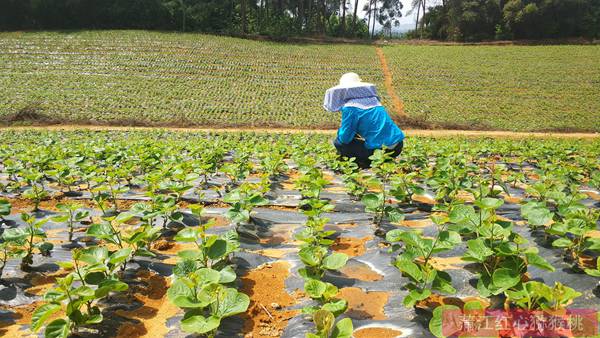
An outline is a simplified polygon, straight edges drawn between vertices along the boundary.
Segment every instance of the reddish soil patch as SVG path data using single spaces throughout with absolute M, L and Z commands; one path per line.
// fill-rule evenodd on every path
M 424 218 L 426 219 L 405 220 L 404 220 L 397 224 L 404 226 L 414 228 L 418 228 L 427 227 L 435 224 L 428 218 Z
M 425 204 L 434 205 L 438 203 L 432 198 L 428 196 L 422 195 L 412 195 L 411 199 L 416 202 L 422 203 Z
M 289 320 L 298 314 L 299 310 L 284 310 L 283 308 L 296 304 L 296 299 L 285 291 L 285 281 L 289 274 L 290 265 L 287 262 L 279 261 L 271 264 L 266 264 L 256 269 L 252 270 L 247 274 L 241 278 L 243 286 L 241 291 L 245 293 L 249 296 L 251 301 L 248 311 L 242 315 L 245 321 L 243 331 L 246 337 L 280 337 Z
M 514 196 L 510 196 L 505 193 L 501 193 L 500 195 L 504 200 L 507 203 L 515 204 L 519 204 L 522 200 L 523 199 L 522 197 Z
M 416 305 L 418 307 L 432 310 L 436 307 L 442 305 L 453 305 L 458 307 L 462 309 L 465 303 L 472 301 L 478 301 L 484 305 L 484 307 L 488 307 L 490 304 L 489 300 L 483 298 L 475 297 L 467 297 L 463 298 L 442 296 L 438 294 L 433 294 L 423 301 L 419 301 Z
M 387 292 L 378 291 L 366 292 L 359 288 L 355 287 L 347 287 L 339 290 L 338 297 L 344 299 L 348 302 L 348 309 L 346 313 L 349 317 L 356 319 L 363 319 L 384 320 L 388 318 L 384 312 L 384 307 L 387 303 L 389 298 L 389 293 Z
M 336 238 L 334 243 L 330 248 L 335 251 L 340 253 L 344 253 L 351 257 L 355 257 L 364 254 L 366 250 L 365 243 L 374 238 L 371 236 L 361 238 L 349 237 L 340 237 Z
M 166 278 L 150 271 L 142 270 L 138 272 L 137 277 L 142 283 L 131 287 L 129 291 L 132 298 L 144 304 L 141 308 L 129 311 L 121 310 L 116 311 L 117 315 L 133 320 L 134 321 L 125 323 L 119 328 L 117 338 L 134 337 L 163 337 L 168 333 L 169 329 L 166 325 L 168 320 L 177 314 L 181 310 L 168 300 L 166 293 L 169 286 Z
M 404 105 L 402 101 L 396 94 L 393 85 L 393 81 L 391 72 L 387 64 L 386 60 L 385 55 L 380 47 L 376 47 L 376 52 L 379 58 L 384 76 L 384 82 L 388 95 L 393 103 L 394 109 L 394 113 L 399 117 L 403 117 L 407 115 L 404 111 Z
M 30 281 L 32 286 L 24 290 L 28 293 L 41 296 L 54 286 L 57 278 L 61 278 L 66 276 L 70 272 L 63 271 L 62 269 L 55 272 L 43 274 L 39 273 L 34 273 L 26 277 Z
M 367 327 L 369 328 L 357 329 L 353 334 L 353 338 L 371 338 L 375 337 L 380 338 L 394 338 L 402 335 L 402 331 L 387 328 L 375 327 Z
M 469 202 L 471 203 L 475 201 L 475 199 L 472 193 L 462 190 L 461 190 L 457 193 L 456 197 L 457 199 L 465 202 Z
M 279 259 L 282 258 L 289 253 L 293 252 L 297 252 L 298 250 L 297 248 L 293 248 L 277 249 L 270 248 L 266 249 L 263 249 L 251 251 L 251 252 L 268 257 Z
M 30 324 L 32 314 L 40 303 L 36 302 L 28 305 L 13 307 L 0 307 L 0 309 L 9 311 L 12 313 L 0 318 L 0 337 L 37 337 L 29 329 L 21 330 L 21 326 Z
M 383 276 L 373 270 L 366 264 L 362 263 L 358 264 L 348 264 L 339 271 L 346 276 L 355 279 L 365 281 L 378 281 L 383 279 Z
M 259 243 L 267 245 L 278 245 L 284 243 L 294 244 L 293 235 L 293 231 L 300 225 L 286 224 L 273 224 L 270 229 L 270 231 L 267 236 L 259 239 Z
M 438 270 L 449 270 L 462 269 L 462 267 L 466 262 L 461 259 L 461 257 L 431 257 L 429 262 L 432 266 Z
M 62 203 L 69 203 L 80 204 L 83 208 L 99 209 L 96 203 L 90 199 L 70 199 L 59 193 L 52 198 L 49 198 L 40 202 L 39 209 L 49 211 L 57 212 L 59 211 L 56 205 Z M 33 201 L 23 198 L 7 198 L 12 207 L 11 214 L 14 214 L 33 211 L 35 204 Z M 146 202 L 142 200 L 116 199 L 119 210 L 129 210 L 134 204 Z M 181 200 L 177 205 L 181 208 L 187 208 L 190 203 Z M 112 207 L 112 203 L 107 201 L 107 207 Z
M 343 229 L 346 228 L 355 228 L 359 225 L 356 223 L 336 223 L 335 226 L 336 226 Z
M 597 201 L 600 201 L 600 193 L 593 191 L 584 191 L 585 194 L 590 198 Z

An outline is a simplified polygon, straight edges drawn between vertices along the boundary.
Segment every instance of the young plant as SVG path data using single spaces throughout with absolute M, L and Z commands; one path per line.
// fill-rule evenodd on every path
M 575 299 L 581 296 L 582 294 L 569 287 L 566 286 L 559 282 L 555 282 L 553 288 L 541 282 L 533 281 L 528 281 L 520 285 L 520 287 L 505 291 L 508 301 L 521 309 L 530 310 L 558 311 L 564 309 Z
M 5 240 L 4 238 L 0 238 L 3 240 L 0 243 L 0 281 L 2 277 L 3 271 L 9 259 L 22 257 L 25 251 L 15 244 L 15 242 Z
M 327 310 L 322 309 L 315 312 L 312 316 L 316 331 L 315 333 L 307 333 L 306 338 L 351 338 L 354 329 L 350 318 L 344 318 L 336 323 L 334 314 Z
M 363 195 L 368 192 L 368 190 L 364 183 L 367 179 L 367 174 L 361 170 L 355 162 L 353 158 L 341 161 L 338 161 L 340 169 L 342 173 L 341 177 L 344 183 L 345 187 L 350 195 L 358 199 L 362 198 Z
M 458 232 L 446 230 L 448 226 L 446 217 L 432 216 L 432 220 L 436 223 L 438 228 L 437 235 L 433 238 L 429 238 L 422 235 L 416 231 L 406 231 L 399 229 L 389 231 L 386 236 L 386 240 L 392 243 L 397 243 L 392 246 L 392 250 L 396 250 L 400 248 L 399 243 L 404 243 L 402 251 L 396 258 L 394 264 L 410 281 L 405 287 L 410 293 L 405 297 L 403 302 L 406 307 L 412 307 L 418 302 L 427 298 L 432 294 L 430 290 L 434 290 L 453 295 L 456 291 L 452 285 L 450 275 L 444 271 L 437 268 L 432 262 L 435 254 L 452 249 L 462 241 Z
M 597 210 L 587 209 L 570 215 L 570 217 L 558 222 L 553 223 L 547 230 L 547 233 L 558 237 L 553 241 L 551 246 L 564 249 L 568 258 L 576 262 L 576 265 L 585 270 L 585 267 L 578 258 L 582 257 L 586 250 L 600 252 L 600 238 L 594 237 L 590 234 L 596 227 L 600 214 Z
M 30 187 L 22 193 L 22 196 L 27 199 L 34 201 L 34 207 L 33 211 L 39 211 L 39 206 L 40 202 L 49 196 L 48 192 L 46 191 L 42 182 L 43 177 L 43 173 L 37 172 L 38 171 L 29 170 L 24 173 L 24 177 L 27 184 Z
M 255 207 L 267 204 L 268 200 L 264 196 L 266 190 L 264 185 L 251 183 L 242 183 L 239 187 L 229 192 L 223 199 L 224 202 L 231 205 L 230 209 L 227 211 L 226 216 L 228 218 L 238 226 L 243 223 L 252 223 L 252 211 Z
M 103 319 L 102 312 L 98 306 L 98 302 L 113 292 L 121 292 L 128 289 L 128 285 L 117 279 L 113 272 L 116 266 L 125 262 L 127 254 L 118 251 L 109 256 L 107 248 L 97 247 L 73 250 L 73 261 L 58 263 L 64 270 L 72 270 L 65 278 L 57 278 L 56 287 L 47 291 L 43 298 L 45 303 L 36 309 L 32 315 L 31 329 L 35 332 L 39 331 L 47 321 L 56 314 L 62 311 L 65 315 L 48 323 L 45 330 L 45 337 L 60 338 L 66 338 L 72 334 L 77 334 L 80 327 L 87 325 L 100 323 Z
M 26 227 L 9 228 L 4 231 L 1 238 L 6 242 L 9 242 L 23 250 L 18 254 L 22 258 L 20 266 L 21 270 L 28 271 L 33 263 L 33 257 L 36 251 L 43 256 L 50 256 L 54 244 L 44 241 L 47 237 L 42 227 L 48 220 L 46 219 L 37 219 L 32 215 L 25 213 L 21 214 L 21 220 L 26 223 Z
M 474 204 L 479 210 L 467 205 L 455 205 L 449 215 L 449 220 L 452 224 L 449 228 L 460 233 L 463 237 L 470 238 L 467 242 L 467 250 L 461 259 L 479 264 L 482 268 L 477 285 L 477 289 L 482 296 L 498 295 L 507 290 L 518 285 L 527 271 L 528 265 L 533 265 L 543 270 L 554 271 L 554 267 L 538 254 L 537 248 L 524 246 L 528 242 L 523 237 L 512 231 L 513 222 L 502 220 L 496 215 L 496 211 L 504 202 L 499 199 L 478 196 Z
M 199 220 L 199 225 L 195 227 L 187 227 L 179 231 L 174 238 L 178 242 L 195 243 L 196 249 L 183 250 L 177 253 L 181 261 L 175 267 L 175 271 L 185 271 L 202 267 L 220 270 L 226 267 L 230 260 L 230 256 L 238 250 L 240 245 L 237 234 L 234 230 L 228 232 L 222 235 L 216 235 L 208 234 L 207 231 L 215 225 L 215 220 L 211 218 L 208 222 L 203 222 L 203 207 L 199 205 L 191 205 L 190 208 L 193 215 Z
M 73 203 L 63 204 L 62 203 L 55 206 L 60 210 L 61 214 L 57 216 L 51 218 L 52 221 L 57 222 L 67 222 L 68 230 L 68 241 L 72 242 L 73 234 L 76 222 L 80 222 L 89 216 L 89 212 L 85 210 L 80 210 L 82 207 L 82 205 Z
M 127 263 L 136 256 L 154 257 L 155 255 L 150 249 L 152 242 L 160 236 L 160 227 L 153 227 L 147 223 L 143 223 L 138 226 L 134 226 L 127 223 L 133 219 L 134 215 L 130 213 L 122 213 L 116 216 L 105 217 L 101 223 L 93 224 L 87 229 L 87 235 L 97 238 L 113 245 L 120 251 L 127 249 L 129 253 L 121 268 L 124 272 Z
M 0 220 L 2 223 L 6 222 L 5 218 L 3 217 L 8 216 L 9 216 L 11 212 L 11 205 L 9 201 L 5 199 L 0 199 Z
M 213 338 L 223 319 L 246 311 L 250 302 L 249 297 L 243 293 L 224 285 L 234 282 L 236 278 L 235 272 L 230 268 L 219 271 L 208 268 L 201 268 L 176 275 L 175 280 L 167 292 L 168 297 L 171 302 L 185 311 L 180 327 L 186 332 L 200 334 Z
M 386 218 L 392 222 L 399 222 L 404 219 L 404 215 L 398 208 L 393 206 L 388 203 L 389 195 L 389 183 L 392 176 L 396 171 L 397 164 L 393 161 L 390 153 L 385 150 L 377 149 L 370 158 L 372 160 L 371 167 L 375 175 L 371 178 L 370 183 L 376 185 L 378 191 L 365 194 L 362 198 L 362 202 L 365 206 L 366 211 L 374 214 L 374 223 L 377 227 L 377 231 L 380 232 L 380 228 L 382 221 Z

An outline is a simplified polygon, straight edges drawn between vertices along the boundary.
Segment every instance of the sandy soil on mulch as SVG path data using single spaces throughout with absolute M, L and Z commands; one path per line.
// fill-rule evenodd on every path
M 299 290 L 292 294 L 288 294 L 285 288 L 285 281 L 290 273 L 290 263 L 283 261 L 279 261 L 272 263 L 268 263 L 250 271 L 245 275 L 241 277 L 242 287 L 241 291 L 247 294 L 250 298 L 250 305 L 247 312 L 242 315 L 244 322 L 244 327 L 243 332 L 246 338 L 273 337 L 280 337 L 287 324 L 288 321 L 299 313 L 299 310 L 287 310 L 285 308 L 296 304 L 299 298 L 302 298 L 302 294 Z

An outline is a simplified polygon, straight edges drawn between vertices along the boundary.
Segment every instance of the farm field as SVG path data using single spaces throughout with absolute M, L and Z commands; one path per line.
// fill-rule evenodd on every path
M 96 131 L 0 130 L 0 315 L 0 337 L 65 336 L 75 333 L 84 337 L 186 337 L 191 333 L 209 337 L 442 337 L 456 333 L 441 325 L 443 313 L 480 314 L 485 310 L 543 310 L 563 319 L 565 308 L 599 310 L 600 139 L 563 139 L 449 138 L 411 137 L 400 159 L 392 160 L 383 152 L 376 152 L 371 170 L 360 172 L 352 161 L 338 159 L 327 134 L 278 134 L 242 132 Z M 517 332 L 503 331 L 486 335 L 514 336 Z M 576 332 L 590 337 L 598 332 Z M 598 329 L 589 322 L 583 327 Z
M 406 112 L 413 117 L 432 122 L 443 123 L 449 122 L 478 129 L 500 128 L 510 130 L 581 130 L 600 131 L 600 46 L 451 46 L 400 46 L 383 48 L 393 75 L 395 89 L 403 97 Z
M 29 33 L 15 32 L 0 33 L 0 117 L 4 118 L 3 124 L 51 123 L 75 123 L 117 125 L 244 127 L 279 127 L 333 129 L 339 122 L 338 114 L 326 114 L 321 107 L 323 92 L 337 82 L 341 74 L 351 71 L 359 73 L 364 80 L 377 84 L 384 105 L 391 111 L 396 110 L 389 94 L 393 93 L 405 104 L 402 112 L 410 118 L 406 122 L 417 126 L 526 131 L 562 130 L 600 132 L 600 46 L 427 46 L 393 45 L 381 47 L 350 44 L 289 44 L 254 41 L 198 34 L 183 34 L 136 31 L 84 31 L 72 33 L 42 32 Z M 385 75 L 378 53 L 379 47 L 389 68 Z

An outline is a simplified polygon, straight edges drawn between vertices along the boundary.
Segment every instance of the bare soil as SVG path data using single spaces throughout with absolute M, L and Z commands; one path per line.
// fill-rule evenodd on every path
M 290 272 L 290 264 L 283 261 L 278 261 L 271 264 L 266 264 L 249 272 L 241 278 L 243 286 L 241 291 L 250 296 L 250 305 L 247 312 L 242 315 L 244 322 L 244 333 L 246 338 L 273 337 L 280 337 L 287 324 L 290 319 L 299 313 L 299 310 L 286 310 L 285 308 L 297 303 L 298 293 L 291 295 L 286 292 L 285 287 L 285 281 Z

